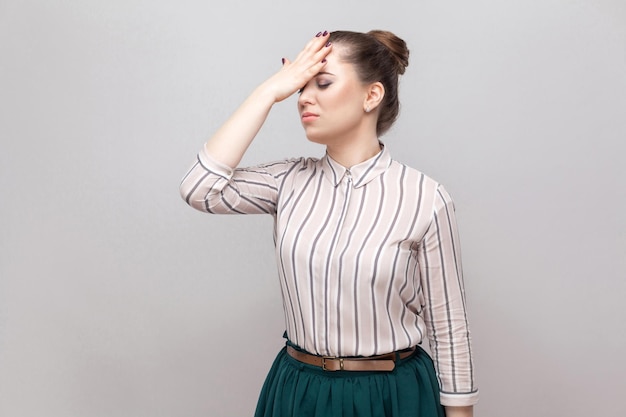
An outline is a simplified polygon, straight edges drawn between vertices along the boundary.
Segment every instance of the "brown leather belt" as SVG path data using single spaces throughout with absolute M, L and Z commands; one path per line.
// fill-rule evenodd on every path
M 347 358 L 318 356 L 307 353 L 297 350 L 291 346 L 287 346 L 287 353 L 293 358 L 300 362 L 319 367 L 326 371 L 392 371 L 395 367 L 395 363 L 396 359 L 404 359 L 412 355 L 415 351 L 415 347 L 382 355 L 361 358 L 357 357 L 351 357 Z

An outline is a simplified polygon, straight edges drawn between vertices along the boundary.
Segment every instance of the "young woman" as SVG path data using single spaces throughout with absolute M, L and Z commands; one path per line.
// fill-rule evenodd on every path
M 292 62 L 283 58 L 283 68 L 257 88 L 205 145 L 181 185 L 181 195 L 191 207 L 209 213 L 266 213 L 275 217 L 274 237 L 287 331 L 287 343 L 276 359 L 264 385 L 256 411 L 256 417 L 348 417 L 391 417 L 470 416 L 477 397 L 474 379 L 453 201 L 441 185 L 418 171 L 393 160 L 379 138 L 390 128 L 398 114 L 398 79 L 409 63 L 405 42 L 389 32 L 319 32 Z M 236 168 L 275 103 L 283 100 L 298 91 L 298 108 L 307 139 L 327 146 L 323 158 L 298 158 L 247 168 Z M 433 359 L 419 346 L 427 337 Z

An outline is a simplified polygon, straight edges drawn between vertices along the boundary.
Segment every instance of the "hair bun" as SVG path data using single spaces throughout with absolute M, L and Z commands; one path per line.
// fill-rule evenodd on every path
M 405 42 L 405 41 L 395 35 L 392 32 L 380 30 L 373 30 L 368 32 L 368 34 L 384 45 L 392 54 L 396 61 L 396 67 L 398 74 L 404 74 L 409 62 L 409 51 Z

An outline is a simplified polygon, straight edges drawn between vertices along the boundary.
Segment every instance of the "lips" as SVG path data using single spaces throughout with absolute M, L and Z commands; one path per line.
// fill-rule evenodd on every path
M 319 115 L 309 112 L 305 112 L 301 114 L 302 123 L 303 122 L 311 122 L 315 120 L 319 117 Z

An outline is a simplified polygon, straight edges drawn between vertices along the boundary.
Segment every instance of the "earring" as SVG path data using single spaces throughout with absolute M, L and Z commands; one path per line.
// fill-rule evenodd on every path
M 370 112 L 370 108 L 368 105 L 365 110 L 366 113 L 369 113 Z

